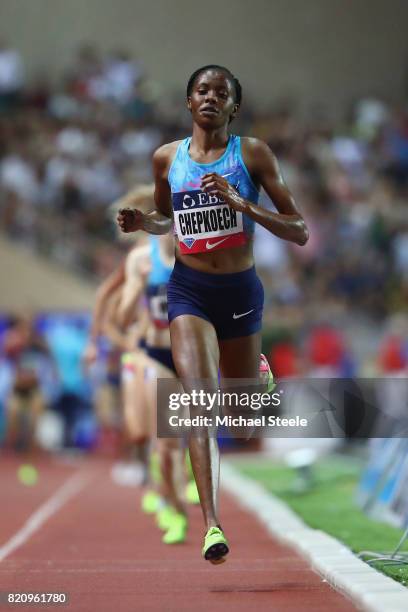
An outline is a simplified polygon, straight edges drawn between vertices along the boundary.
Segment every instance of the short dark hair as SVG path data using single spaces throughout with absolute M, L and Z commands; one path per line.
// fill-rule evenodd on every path
M 195 82 L 199 75 L 205 71 L 210 70 L 221 71 L 225 73 L 232 83 L 234 87 L 235 93 L 235 100 L 236 104 L 240 105 L 242 98 L 242 88 L 240 83 L 238 79 L 234 76 L 230 70 L 225 67 L 219 65 L 211 64 L 202 67 L 196 70 L 190 77 L 188 81 L 187 88 L 187 97 L 190 97 Z

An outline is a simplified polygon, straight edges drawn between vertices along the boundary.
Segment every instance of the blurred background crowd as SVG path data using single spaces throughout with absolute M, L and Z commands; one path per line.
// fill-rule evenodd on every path
M 408 299 L 408 107 L 375 97 L 353 99 L 335 118 L 322 104 L 300 111 L 296 98 L 275 99 L 266 110 L 255 110 L 243 84 L 243 106 L 231 131 L 264 139 L 277 156 L 284 176 L 310 228 L 310 241 L 302 248 L 286 243 L 257 228 L 255 248 L 257 267 L 265 285 L 264 345 L 276 376 L 350 376 L 400 375 L 407 371 L 408 355 L 407 303 Z M 83 44 L 72 57 L 71 64 L 52 85 L 45 73 L 28 81 L 20 50 L 3 39 L 0 43 L 0 232 L 5 238 L 82 276 L 88 283 L 99 282 L 113 270 L 129 247 L 118 238 L 108 206 L 132 187 L 151 180 L 151 155 L 160 144 L 189 135 L 190 123 L 183 91 L 168 93 L 125 48 L 104 54 L 94 44 Z M 81 361 L 88 334 L 89 312 L 70 313 L 2 311 L 0 322 L 0 405 L 4 436 L 6 411 L 11 420 L 17 405 L 29 401 L 31 409 L 41 414 L 48 408 L 49 423 L 43 426 L 45 444 L 52 446 L 56 415 L 62 428 L 59 438 L 67 446 L 93 446 L 98 434 L 92 407 L 103 402 L 118 401 L 119 367 L 116 353 L 103 343 L 100 363 L 89 373 Z M 261 205 L 273 206 L 262 194 Z M 110 389 L 108 396 L 100 391 L 102 385 Z M 109 424 L 115 428 L 115 414 Z

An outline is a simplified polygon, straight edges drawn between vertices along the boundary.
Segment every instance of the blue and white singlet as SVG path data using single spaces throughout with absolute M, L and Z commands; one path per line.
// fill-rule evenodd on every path
M 207 193 L 200 189 L 201 178 L 204 174 L 215 172 L 226 178 L 229 183 L 235 187 L 242 197 L 256 204 L 258 203 L 259 194 L 243 161 L 241 150 L 241 137 L 234 135 L 230 135 L 227 147 L 223 155 L 214 162 L 204 164 L 193 161 L 189 153 L 191 138 L 187 138 L 180 143 L 170 168 L 168 178 L 171 189 L 174 214 L 175 232 L 179 240 L 181 254 L 188 254 L 211 251 L 245 244 L 254 232 L 254 222 L 244 214 L 234 210 L 215 194 Z

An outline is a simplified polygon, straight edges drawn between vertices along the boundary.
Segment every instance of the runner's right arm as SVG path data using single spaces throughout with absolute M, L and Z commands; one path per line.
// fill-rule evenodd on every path
M 147 275 L 150 271 L 151 265 L 149 258 L 150 254 L 150 246 L 144 246 L 138 247 L 131 251 L 127 257 L 125 269 L 125 280 L 116 312 L 116 323 L 120 329 L 125 329 L 134 321 L 139 319 L 138 306 L 140 311 L 140 300 L 145 288 Z
M 168 171 L 176 149 L 177 142 L 161 146 L 153 155 L 153 170 L 155 185 L 154 199 L 156 208 L 145 214 L 140 211 L 125 208 L 120 210 L 117 219 L 118 224 L 123 232 L 127 233 L 139 230 L 143 230 L 151 234 L 159 235 L 167 233 L 171 230 L 173 222 L 173 214 L 171 202 L 171 193 L 168 181 Z
M 122 351 L 129 351 L 132 347 L 132 343 L 129 334 L 118 326 L 116 320 L 118 306 L 120 302 L 122 290 L 120 288 L 111 296 L 106 308 L 102 324 L 102 331 L 105 337 L 107 337 L 114 345 Z
M 96 298 L 93 311 L 89 340 L 84 353 L 84 359 L 85 363 L 90 364 L 96 360 L 97 356 L 97 348 L 96 344 L 98 336 L 102 334 L 103 321 L 108 303 L 111 297 L 115 292 L 125 281 L 125 260 L 120 265 L 99 287 L 96 293 Z

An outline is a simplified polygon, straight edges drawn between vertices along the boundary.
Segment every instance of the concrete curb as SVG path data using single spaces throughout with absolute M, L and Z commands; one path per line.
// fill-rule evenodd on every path
M 359 559 L 345 546 L 327 534 L 309 527 L 281 501 L 265 490 L 261 485 L 242 475 L 229 463 L 225 461 L 222 463 L 221 480 L 221 487 L 236 499 L 240 506 L 253 513 L 265 526 L 268 531 L 278 540 L 289 545 L 310 562 L 311 566 L 337 590 L 349 597 L 359 606 L 371 612 L 406 612 L 408 608 L 408 589 L 390 578 L 382 574 Z

